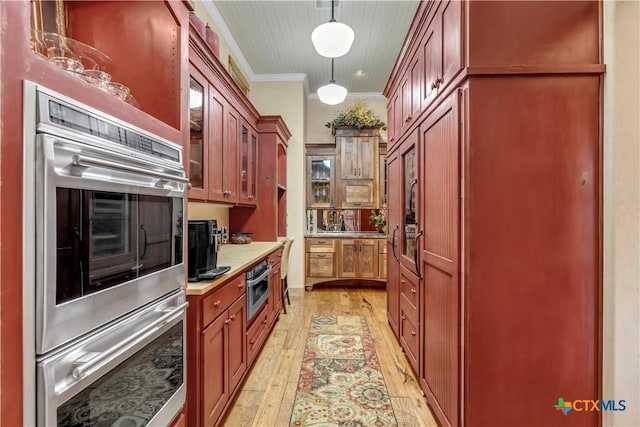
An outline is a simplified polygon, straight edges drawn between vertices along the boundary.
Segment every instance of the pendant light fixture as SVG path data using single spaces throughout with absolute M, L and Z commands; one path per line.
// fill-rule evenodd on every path
M 319 54 L 325 57 L 333 58 L 342 56 L 349 51 L 354 40 L 355 35 L 353 30 L 348 25 L 337 22 L 334 18 L 334 1 L 331 1 L 331 20 L 327 23 L 321 25 L 315 28 L 311 36 L 314 47 Z
M 342 103 L 345 99 L 348 92 L 346 88 L 335 83 L 334 76 L 334 60 L 332 57 L 331 62 L 331 78 L 330 83 L 317 89 L 317 93 L 320 100 L 322 102 L 329 105 L 334 105 Z

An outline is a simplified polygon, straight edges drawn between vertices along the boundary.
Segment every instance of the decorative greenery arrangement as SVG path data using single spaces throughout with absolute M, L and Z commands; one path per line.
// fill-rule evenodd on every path
M 382 231 L 386 225 L 386 205 L 384 205 L 379 209 L 370 210 L 372 211 L 369 217 L 369 223 L 374 224 L 378 231 Z
M 331 128 L 332 132 L 337 128 L 341 126 L 351 126 L 356 127 L 359 129 L 366 127 L 379 127 L 384 130 L 387 130 L 386 125 L 380 118 L 375 116 L 364 100 L 357 100 L 353 105 L 342 110 L 337 113 L 336 117 L 325 125 L 327 128 Z

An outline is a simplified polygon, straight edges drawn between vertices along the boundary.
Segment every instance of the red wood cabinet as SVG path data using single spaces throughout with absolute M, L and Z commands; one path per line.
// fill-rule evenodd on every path
M 267 256 L 274 267 L 272 273 L 271 292 L 268 302 L 252 320 L 251 324 L 247 323 L 245 282 L 245 270 L 203 295 L 188 295 L 189 306 L 187 312 L 187 385 L 188 425 L 213 426 L 220 425 L 246 375 L 273 328 L 282 306 L 280 282 L 280 260 L 282 248 L 278 248 Z
M 258 189 L 258 134 L 257 129 L 258 112 L 239 89 L 218 59 L 210 50 L 197 31 L 192 26 L 189 41 L 190 48 L 189 53 L 191 80 L 189 117 L 191 142 L 185 151 L 190 179 L 189 199 L 210 202 L 219 202 L 232 205 L 256 206 Z
M 581 411 L 565 418 L 551 407 L 559 397 L 582 396 L 601 397 L 601 266 L 601 123 L 602 117 L 601 2 L 462 2 L 446 0 L 420 3 L 404 47 L 385 90 L 389 100 L 390 121 L 397 121 L 393 101 L 421 60 L 421 111 L 408 126 L 396 128 L 397 145 L 387 151 L 390 187 L 402 188 L 410 145 L 417 147 L 416 265 L 407 254 L 406 202 L 409 190 L 388 198 L 389 226 L 397 222 L 401 233 L 399 263 L 388 257 L 389 318 L 393 329 L 393 314 L 399 310 L 397 335 L 439 424 L 452 426 L 517 425 L 598 426 L 601 422 L 598 412 Z M 394 288 L 400 293 L 397 309 Z
M 432 405 L 440 410 L 450 425 L 458 425 L 460 395 L 459 382 L 461 294 L 459 252 L 460 178 L 459 155 L 460 145 L 458 96 L 455 92 L 421 125 L 421 173 L 420 180 L 422 191 L 421 203 L 418 209 L 422 218 L 421 228 L 423 235 L 419 245 L 420 259 L 420 272 L 423 277 L 419 306 L 423 307 L 421 321 L 423 331 L 422 336 L 420 378 L 422 387 L 428 390 Z
M 236 207 L 229 219 L 230 232 L 252 232 L 254 241 L 274 241 L 279 237 L 286 236 L 286 159 L 287 143 L 291 134 L 281 116 L 262 116 L 257 123 L 257 134 L 249 133 L 251 139 L 257 142 L 257 149 L 253 151 L 258 162 L 249 167 L 252 184 L 258 195 L 251 200 L 258 205 L 254 207 Z
M 0 37 L 3 54 L 0 59 L 0 90 L 2 97 L 0 144 L 0 176 L 2 183 L 12 182 L 11 186 L 4 185 L 0 190 L 0 214 L 1 220 L 0 245 L 0 359 L 2 366 L 0 389 L 3 393 L 0 425 L 15 426 L 28 424 L 32 421 L 23 419 L 23 404 L 32 406 L 34 402 L 23 402 L 23 393 L 31 393 L 33 384 L 23 384 L 23 356 L 21 351 L 16 351 L 16 344 L 22 341 L 23 308 L 31 303 L 23 300 L 23 237 L 20 225 L 23 220 L 23 110 L 23 80 L 31 81 L 170 141 L 184 146 L 188 144 L 188 122 L 184 113 L 188 108 L 188 64 L 186 54 L 188 47 L 188 10 L 185 2 L 64 2 L 68 21 L 67 31 L 70 36 L 101 50 L 115 61 L 115 66 L 110 69 L 112 80 L 125 84 L 140 104 L 140 108 L 136 108 L 68 73 L 29 50 L 32 1 L 1 1 L 0 12 L 4 22 Z M 162 102 L 158 101 L 158 93 L 163 93 Z
M 248 367 L 248 358 L 245 336 L 246 326 L 246 301 L 244 273 L 241 273 L 203 296 L 188 295 L 190 305 L 188 310 L 187 349 L 188 364 L 187 377 L 188 420 L 190 425 L 215 425 L 227 407 L 235 390 L 244 377 Z
M 228 402 L 247 370 L 247 350 L 245 342 L 246 316 L 246 302 L 244 295 L 239 298 L 221 315 L 202 331 L 202 398 L 203 412 L 202 417 L 205 425 L 215 425 L 225 409 Z
M 419 280 L 412 272 L 401 266 L 399 275 L 400 313 L 399 338 L 403 349 L 414 371 L 419 372 L 419 366 L 420 346 L 418 301 L 419 297 Z
M 258 137 L 257 132 L 247 121 L 243 119 L 240 125 L 239 154 L 239 187 L 238 191 L 239 203 L 245 205 L 251 205 L 255 206 L 257 202 L 256 191 L 257 193 L 257 176 L 258 172 L 257 168 L 258 160 Z
M 402 126 L 400 125 L 401 121 L 402 107 L 402 98 L 397 90 L 388 96 L 389 100 L 387 106 L 387 132 L 388 144 L 387 149 L 390 150 L 399 142 L 399 138 Z
M 402 209 L 400 201 L 401 197 L 400 191 L 388 191 L 387 196 L 387 242 L 388 247 L 387 252 L 387 284 L 386 288 L 387 296 L 387 315 L 388 321 L 396 336 L 399 336 L 399 300 L 400 296 L 399 285 L 400 264 L 398 255 L 399 253 L 399 245 Z M 387 157 L 387 172 L 388 188 L 401 188 L 401 168 L 399 152 L 396 150 Z

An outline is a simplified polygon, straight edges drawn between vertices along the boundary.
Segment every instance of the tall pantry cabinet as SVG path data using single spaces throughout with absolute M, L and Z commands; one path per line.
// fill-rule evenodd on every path
M 390 135 L 387 159 L 392 164 L 417 131 L 417 197 L 415 239 L 417 264 L 414 269 L 407 257 L 388 256 L 389 320 L 416 371 L 429 404 L 441 425 L 464 426 L 506 425 L 511 426 L 598 426 L 600 412 L 574 411 L 565 416 L 554 407 L 560 397 L 567 401 L 603 398 L 601 384 L 601 154 L 602 59 L 601 44 L 602 2 L 421 1 L 402 51 L 385 90 L 388 100 L 389 122 L 395 124 Z M 417 355 L 398 325 L 398 297 L 392 290 L 401 290 L 403 273 L 417 283 L 418 344 Z M 408 193 L 389 199 L 389 213 L 395 212 L 399 226 L 388 226 L 390 247 L 406 241 L 410 228 L 402 226 Z M 402 173 L 389 173 L 389 188 L 403 188 Z

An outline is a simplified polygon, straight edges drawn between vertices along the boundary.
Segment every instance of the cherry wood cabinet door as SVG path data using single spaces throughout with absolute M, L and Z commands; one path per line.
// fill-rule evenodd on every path
M 226 323 L 228 330 L 228 352 L 227 369 L 229 380 L 229 395 L 231 395 L 243 377 L 248 367 L 247 360 L 247 352 L 245 336 L 246 322 L 246 299 L 244 295 L 229 307 L 227 323 Z
M 441 93 L 457 75 L 461 71 L 463 66 L 462 29 L 463 2 L 456 0 L 448 0 L 441 5 L 438 14 L 441 21 L 440 25 L 442 34 L 442 66 L 440 78 L 440 82 L 438 86 L 438 92 Z
M 222 202 L 226 201 L 223 186 L 223 179 L 226 166 L 221 163 L 224 155 L 224 130 L 226 102 L 220 93 L 211 88 L 209 92 L 209 135 L 210 135 L 208 147 L 209 152 L 208 175 L 208 196 L 209 200 Z
M 203 411 L 202 417 L 206 425 L 213 425 L 221 415 L 227 401 L 228 400 L 229 380 L 228 370 L 225 365 L 225 361 L 228 350 L 228 340 L 225 336 L 227 332 L 226 326 L 228 317 L 223 313 L 202 332 L 202 389 Z
M 193 67 L 191 67 L 190 74 L 190 92 L 191 96 L 189 108 L 189 112 L 190 132 L 188 173 L 191 186 L 188 191 L 188 195 L 189 199 L 208 200 L 208 175 L 210 135 L 209 128 L 210 121 L 208 117 L 209 111 L 208 98 L 209 100 L 209 83 L 207 79 Z
M 422 59 L 423 73 L 422 71 L 423 80 L 421 88 L 421 109 L 425 110 L 433 101 L 438 93 L 437 89 L 442 71 L 442 45 L 441 22 L 438 15 L 436 14 L 428 27 L 417 55 L 421 55 Z
M 421 154 L 422 176 L 421 223 L 424 234 L 419 247 L 421 272 L 423 276 L 422 294 L 420 295 L 424 329 L 422 344 L 422 364 L 420 368 L 421 380 L 431 392 L 450 425 L 459 425 L 460 397 L 460 321 L 461 299 L 459 269 L 460 185 L 459 151 L 460 147 L 458 93 L 456 92 L 445 101 L 422 127 Z
M 226 119 L 224 133 L 224 140 L 223 157 L 219 159 L 214 160 L 214 166 L 223 169 L 223 193 L 225 197 L 225 201 L 231 203 L 238 203 L 238 165 L 239 161 L 238 150 L 240 131 L 239 113 L 230 104 L 226 104 Z
M 388 247 L 387 256 L 387 281 L 386 285 L 387 299 L 387 315 L 389 323 L 397 338 L 399 335 L 399 269 L 398 244 L 400 235 L 402 204 L 400 191 L 389 191 L 387 197 L 387 243 Z M 399 152 L 396 150 L 387 156 L 387 177 L 389 189 L 396 189 L 401 187 L 401 166 Z

